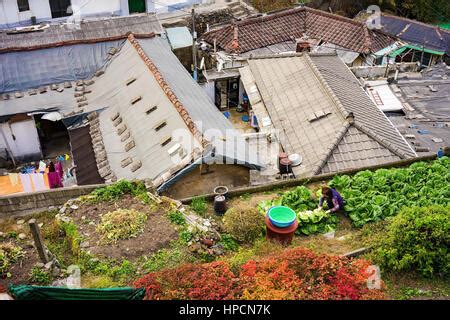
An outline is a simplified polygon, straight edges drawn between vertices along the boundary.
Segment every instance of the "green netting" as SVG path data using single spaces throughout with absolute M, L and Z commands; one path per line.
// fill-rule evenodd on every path
M 72 289 L 61 287 L 46 287 L 23 285 L 16 286 L 12 285 L 9 288 L 9 293 L 17 300 L 143 300 L 145 293 L 145 289 L 121 288 L 95 289 Z
M 407 50 L 412 49 L 419 51 L 423 51 L 427 53 L 438 55 L 442 55 L 446 53 L 444 52 L 443 52 L 432 50 L 425 48 L 408 44 L 396 50 L 391 52 L 389 55 L 391 57 L 395 57 Z
M 450 30 L 450 22 L 445 22 L 447 23 L 443 23 L 439 24 L 439 27 L 443 29 Z

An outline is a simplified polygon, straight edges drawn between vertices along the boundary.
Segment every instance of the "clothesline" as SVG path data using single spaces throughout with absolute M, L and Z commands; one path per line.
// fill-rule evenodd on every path
M 63 162 L 71 158 L 66 154 L 57 157 L 58 162 L 50 168 L 44 161 L 40 161 L 38 168 L 31 166 L 26 166 L 18 173 L 10 173 L 5 176 L 0 176 L 0 195 L 6 195 L 24 192 L 27 193 L 43 191 L 58 188 L 62 188 L 63 186 L 64 171 L 62 163 Z

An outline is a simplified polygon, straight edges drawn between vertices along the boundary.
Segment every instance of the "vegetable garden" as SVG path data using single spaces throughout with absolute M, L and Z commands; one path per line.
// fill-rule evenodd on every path
M 416 206 L 445 205 L 450 204 L 450 158 L 444 157 L 429 163 L 425 162 L 417 162 L 405 168 L 379 169 L 373 172 L 368 170 L 359 172 L 352 177 L 345 175 L 335 176 L 328 184 L 339 191 L 346 202 L 345 210 L 355 227 L 360 227 L 371 222 L 376 222 L 395 215 L 403 208 Z M 274 200 L 261 202 L 258 207 L 263 214 L 272 206 L 287 206 L 297 212 L 299 223 L 298 234 L 310 235 L 316 233 L 325 233 L 335 230 L 338 221 L 335 215 L 326 213 L 325 211 L 316 209 L 318 199 L 321 195 L 320 190 L 314 195 L 307 187 L 300 186 L 290 191 L 286 192 Z
M 79 264 L 83 277 L 83 286 L 93 288 L 113 287 L 131 285 L 147 288 L 147 299 L 379 299 L 390 297 L 385 286 L 378 290 L 367 290 L 367 267 L 374 262 L 382 268 L 383 278 L 389 281 L 390 273 L 405 275 L 413 274 L 436 282 L 445 290 L 438 296 L 449 296 L 446 281 L 449 275 L 448 230 L 450 226 L 450 159 L 445 157 L 435 161 L 415 163 L 405 168 L 362 171 L 352 176 L 344 175 L 336 176 L 327 184 L 338 190 L 346 202 L 347 219 L 317 208 L 321 191 L 317 185 L 299 186 L 283 192 L 276 190 L 262 194 L 246 195 L 229 201 L 229 209 L 224 217 L 215 216 L 211 205 L 203 198 L 198 198 L 188 207 L 178 208 L 172 200 L 164 197 L 159 204 L 150 198 L 142 184 L 123 181 L 97 190 L 90 195 L 79 198 L 76 206 L 68 206 L 64 215 L 71 218 L 70 223 L 54 219 L 56 212 L 47 214 L 43 229 L 43 235 L 50 250 L 55 253 L 64 268 L 71 264 Z M 295 211 L 299 224 L 297 234 L 290 248 L 266 240 L 264 216 L 272 206 L 286 206 Z M 7 284 L 10 277 L 16 277 L 24 256 L 21 249 L 26 243 L 13 237 L 13 230 L 3 228 L 6 236 L 0 243 L 0 284 Z M 37 258 L 31 255 L 33 249 L 27 249 L 25 256 L 33 258 L 27 263 L 26 282 L 45 285 L 57 279 L 44 267 L 33 266 Z M 180 210 L 185 210 L 199 217 L 209 218 L 203 220 L 209 231 L 193 228 Z M 138 248 L 156 235 L 161 236 L 161 226 L 167 226 L 167 240 L 159 247 Z M 336 256 L 363 247 L 371 246 L 371 251 L 360 259 L 349 259 Z M 336 238 L 323 237 L 319 234 L 337 231 Z M 156 230 L 149 224 L 149 220 L 159 222 Z

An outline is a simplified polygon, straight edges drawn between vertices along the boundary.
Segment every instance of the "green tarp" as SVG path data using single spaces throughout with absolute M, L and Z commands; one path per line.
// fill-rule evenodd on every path
M 439 24 L 439 27 L 446 30 L 450 30 L 450 22 L 445 22 L 447 23 L 443 23 Z
M 93 289 L 72 289 L 61 287 L 46 287 L 22 285 L 15 286 L 11 285 L 9 288 L 9 293 L 17 300 L 143 300 L 145 293 L 145 289 L 123 288 Z
M 411 49 L 418 51 L 424 51 L 424 52 L 436 55 L 443 55 L 446 53 L 444 52 L 436 51 L 409 44 L 393 51 L 388 55 L 391 57 L 395 57 L 399 55 L 405 51 Z

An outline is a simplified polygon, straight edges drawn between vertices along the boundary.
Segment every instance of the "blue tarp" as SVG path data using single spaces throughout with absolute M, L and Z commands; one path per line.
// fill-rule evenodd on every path
M 92 77 L 94 73 L 104 65 L 109 51 L 112 47 L 119 48 L 124 40 L 116 41 L 89 44 L 85 44 L 65 46 L 39 50 L 6 53 L 0 54 L 0 93 L 19 91 L 46 85 L 62 83 L 66 81 L 73 81 Z

